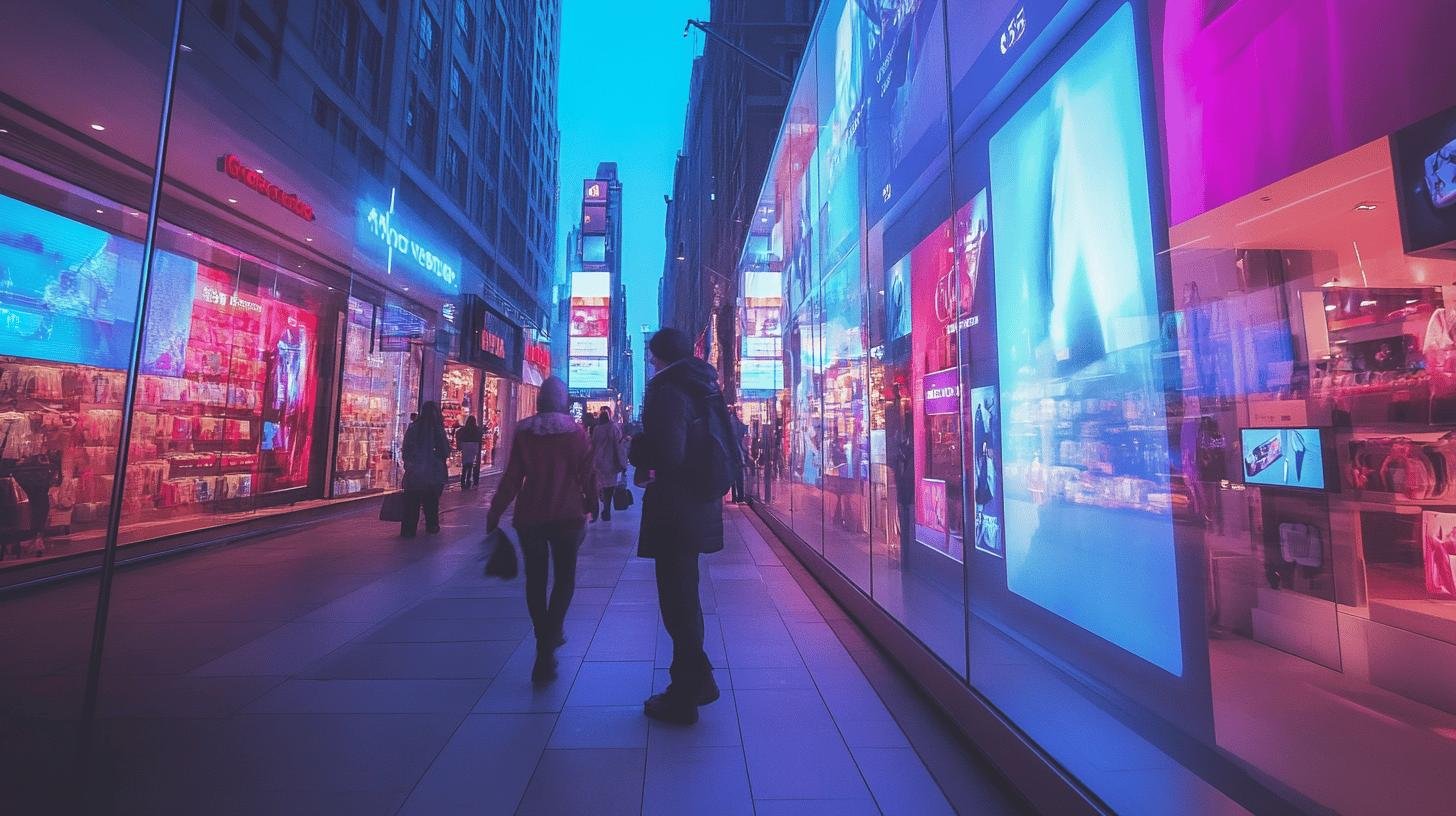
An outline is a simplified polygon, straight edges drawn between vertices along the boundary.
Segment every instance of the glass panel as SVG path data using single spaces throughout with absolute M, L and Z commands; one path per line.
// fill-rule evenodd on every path
M 0 585 L 98 564 L 117 474 L 126 371 L 130 365 L 168 57 L 175 19 L 173 3 L 141 1 L 121 4 L 90 0 L 7 1 L 0 30 Z M 0 765 L 5 768 L 4 810 L 17 813 L 86 812 L 98 805 L 69 798 L 84 791 L 75 784 L 75 761 L 100 582 L 88 576 L 0 597 L 0 734 Z M 107 665 L 124 666 L 143 647 L 135 631 L 122 630 L 113 642 Z M 117 684 L 137 688 L 135 679 L 118 679 Z
M 421 351 L 417 345 L 398 351 L 384 351 L 377 341 L 377 327 L 382 307 L 352 296 L 348 304 L 340 417 L 334 473 L 334 496 L 340 496 L 367 491 L 399 489 L 403 475 L 399 452 L 410 415 L 418 407 L 421 376 Z

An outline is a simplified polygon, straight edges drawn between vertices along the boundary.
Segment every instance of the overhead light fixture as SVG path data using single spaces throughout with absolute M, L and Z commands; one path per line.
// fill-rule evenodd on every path
M 193 51 L 192 47 L 186 44 L 180 44 L 179 47 L 182 52 L 186 53 L 190 53 Z
M 1365 212 L 1377 210 L 1377 204 L 1370 202 L 1361 202 L 1354 207 L 1354 210 L 1358 212 Z
M 1418 303 L 1418 299 L 1413 298 L 1405 300 L 1405 305 L 1412 305 Z
M 311 237 L 307 237 L 305 238 L 306 242 L 312 242 L 315 240 Z
M 1335 287 L 1338 283 L 1338 278 L 1331 278 L 1331 279 L 1321 284 L 1321 287 L 1326 288 Z
M 99 208 L 94 211 L 98 214 L 104 214 L 104 210 Z
M 1374 299 L 1365 299 L 1360 302 L 1360 306 L 1364 307 L 1377 305 L 1377 301 Z
M 88 126 L 94 131 L 101 132 L 106 130 L 106 127 L 104 125 L 97 123 L 92 123 Z
M 227 197 L 227 202 L 231 204 L 237 204 L 238 200 L 234 198 L 229 197 L 228 199 Z
M 9 130 L 4 128 L 0 128 L 0 135 L 7 134 L 9 134 Z
M 1335 311 L 1337 307 L 1332 304 L 1325 306 L 1325 311 L 1329 312 L 1330 311 Z

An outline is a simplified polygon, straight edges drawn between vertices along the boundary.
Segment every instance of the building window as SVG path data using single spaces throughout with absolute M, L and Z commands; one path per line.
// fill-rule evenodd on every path
M 440 41 L 440 26 L 427 9 L 421 8 L 418 26 L 414 58 L 418 69 L 423 72 L 431 83 L 438 82 L 442 65 L 442 49 Z
M 422 166 L 433 172 L 436 162 L 436 139 L 438 127 L 438 109 L 423 90 L 416 85 L 411 94 L 406 120 L 406 145 L 411 154 Z
M 337 107 L 321 90 L 315 89 L 312 102 L 312 114 L 316 124 L 332 136 L 337 133 L 339 111 Z
M 477 117 L 476 146 L 476 157 L 477 163 L 487 169 L 488 173 L 494 176 L 498 173 L 499 151 L 499 131 L 486 115 L 481 114 Z
M 468 162 L 465 152 L 452 140 L 447 143 L 445 166 L 445 185 L 450 195 L 459 203 L 464 205 L 466 201 L 467 185 L 467 172 Z
M 472 88 L 465 72 L 458 63 L 452 66 L 449 87 L 449 100 L 452 113 L 463 127 L 468 128 L 472 108 L 471 104 Z
M 476 23 L 475 13 L 470 7 L 468 0 L 457 0 L 455 7 L 455 26 L 457 34 L 460 38 L 467 54 L 473 56 L 475 39 Z

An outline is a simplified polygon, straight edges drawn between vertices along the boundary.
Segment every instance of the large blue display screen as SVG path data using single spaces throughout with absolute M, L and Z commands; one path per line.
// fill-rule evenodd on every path
M 1182 675 L 1183 661 L 1162 376 L 1155 354 L 1158 332 L 1151 202 L 1133 12 L 1124 4 L 995 132 L 989 142 L 1000 379 L 1004 404 L 1005 542 L 1008 587 L 1015 594 L 1175 675 Z
M 133 329 L 142 251 L 140 244 L 6 196 L 0 196 L 0 353 L 42 360 L 124 369 L 127 365 Z

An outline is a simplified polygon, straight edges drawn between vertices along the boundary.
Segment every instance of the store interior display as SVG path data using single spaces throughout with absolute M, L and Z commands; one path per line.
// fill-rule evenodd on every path
M 336 496 L 399 488 L 403 477 L 399 451 L 411 412 L 417 410 L 421 380 L 421 349 L 417 344 L 407 345 L 403 351 L 382 351 L 374 336 L 381 308 L 362 300 L 352 297 L 349 302 L 333 491 Z
M 1319 428 L 1244 428 L 1239 431 L 1243 452 L 1243 475 L 1248 484 L 1321 490 L 1326 488 L 1324 449 L 1324 436 Z

